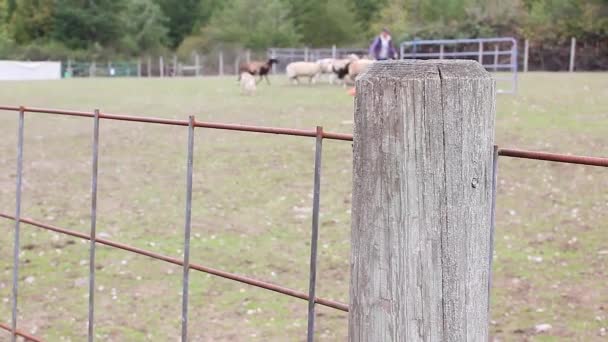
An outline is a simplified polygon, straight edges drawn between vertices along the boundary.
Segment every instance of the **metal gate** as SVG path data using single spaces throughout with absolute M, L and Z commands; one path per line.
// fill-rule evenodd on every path
M 475 59 L 489 71 L 494 73 L 494 76 L 497 81 L 497 92 L 513 94 L 517 93 L 517 86 L 518 80 L 517 73 L 518 69 L 517 60 L 518 51 L 517 46 L 517 41 L 511 37 L 501 37 L 497 38 L 464 39 L 444 40 L 420 40 L 406 41 L 400 44 L 400 55 L 402 59 Z

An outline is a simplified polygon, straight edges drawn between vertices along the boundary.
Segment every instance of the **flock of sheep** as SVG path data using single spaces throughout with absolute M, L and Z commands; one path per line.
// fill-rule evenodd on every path
M 286 75 L 290 81 L 299 84 L 300 78 L 308 78 L 310 84 L 314 84 L 319 77 L 324 74 L 329 76 L 329 83 L 333 84 L 336 80 L 344 85 L 353 83 L 356 77 L 375 61 L 364 58 L 360 58 L 356 55 L 352 54 L 342 59 L 327 58 L 312 62 L 301 61 L 289 63 L 286 67 Z M 269 84 L 268 74 L 272 68 L 273 64 L 279 64 L 278 60 L 273 57 L 264 62 L 260 61 L 254 61 L 242 64 L 239 69 L 239 80 L 242 93 L 250 95 L 254 94 L 256 89 L 256 84 L 264 79 Z M 257 82 L 255 76 L 260 76 Z

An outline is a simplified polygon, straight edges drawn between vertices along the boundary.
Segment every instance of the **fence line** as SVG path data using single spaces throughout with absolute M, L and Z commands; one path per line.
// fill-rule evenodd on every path
M 307 340 L 312 341 L 314 336 L 315 304 L 319 304 L 345 312 L 349 311 L 348 304 L 315 296 L 317 255 L 316 248 L 318 242 L 320 185 L 322 155 L 321 151 L 323 138 L 344 141 L 353 141 L 353 134 L 326 132 L 320 127 L 315 130 L 309 130 L 204 122 L 198 122 L 192 116 L 187 120 L 177 120 L 102 113 L 97 110 L 93 113 L 87 112 L 52 109 L 9 106 L 0 106 L 0 110 L 19 112 L 19 128 L 16 195 L 17 207 L 14 216 L 0 212 L 0 217 L 15 221 L 15 231 L 13 265 L 13 315 L 10 329 L 6 324 L 0 324 L 1 329 L 11 331 L 13 340 L 19 335 L 34 341 L 39 340 L 18 330 L 16 313 L 17 309 L 19 239 L 21 223 L 90 241 L 90 266 L 94 267 L 94 250 L 97 243 L 142 255 L 184 267 L 182 315 L 182 339 L 187 340 L 188 300 L 188 275 L 190 269 L 273 291 L 285 295 L 309 301 L 308 317 Z M 316 138 L 313 202 L 309 288 L 308 294 L 300 291 L 248 277 L 189 262 L 189 237 L 192 182 L 193 132 L 196 127 L 261 133 L 312 137 Z M 185 217 L 184 236 L 185 251 L 182 259 L 164 255 L 102 238 L 97 238 L 95 234 L 97 153 L 98 149 L 98 128 L 100 119 L 128 121 L 170 125 L 187 126 L 189 134 L 188 144 L 186 213 Z M 86 234 L 22 217 L 20 210 L 23 142 L 25 113 L 42 113 L 94 118 L 93 143 L 92 197 L 91 208 L 91 234 Z M 496 148 L 495 155 L 501 156 L 597 166 L 608 167 L 608 158 L 580 156 L 534 151 L 511 149 L 500 149 Z M 89 285 L 89 341 L 94 335 L 93 293 L 94 289 Z M 94 270 L 90 274 L 90 284 L 94 285 Z

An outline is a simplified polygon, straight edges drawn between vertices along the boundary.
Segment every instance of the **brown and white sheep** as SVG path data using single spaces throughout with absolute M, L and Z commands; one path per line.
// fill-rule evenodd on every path
M 244 63 L 240 64 L 239 69 L 239 73 L 238 80 L 240 81 L 242 72 L 246 72 L 254 76 L 261 76 L 257 82 L 261 82 L 264 77 L 269 85 L 270 83 L 267 75 L 271 69 L 273 64 L 278 64 L 278 60 L 274 58 L 271 58 L 264 62 L 260 61 L 252 61 L 248 63 Z

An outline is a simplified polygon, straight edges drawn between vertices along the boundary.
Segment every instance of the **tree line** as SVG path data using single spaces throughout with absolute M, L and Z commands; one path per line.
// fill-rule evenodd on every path
M 371 38 L 384 27 L 388 27 L 396 41 L 409 39 L 468 38 L 498 36 L 513 36 L 550 44 L 561 44 L 573 36 L 583 43 L 607 45 L 608 38 L 608 0 L 314 0 L 26 0 L 0 0 L 0 58 L 40 59 L 125 57 L 174 51 L 185 55 L 195 50 L 205 52 L 221 47 L 263 50 L 271 46 L 279 47 L 307 46 L 312 47 L 345 46 L 367 46 Z

